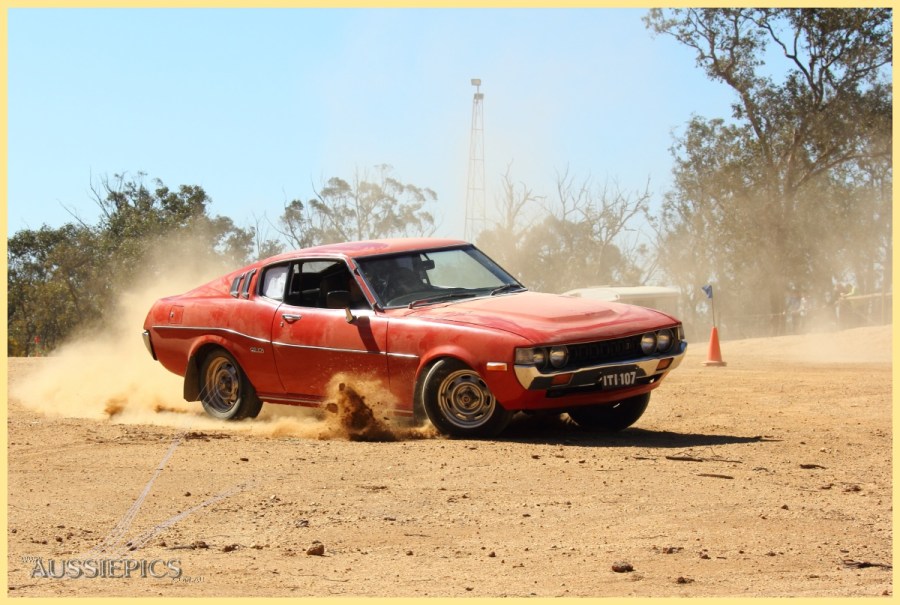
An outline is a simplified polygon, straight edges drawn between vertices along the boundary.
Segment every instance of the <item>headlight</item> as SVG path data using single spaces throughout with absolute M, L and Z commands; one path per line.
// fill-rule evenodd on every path
M 657 333 L 657 350 L 661 353 L 667 352 L 672 345 L 673 339 L 673 335 L 672 331 L 668 329 L 664 329 Z
M 515 363 L 519 365 L 533 365 L 540 368 L 546 363 L 546 353 L 544 349 L 538 348 L 515 348 Z
M 549 361 L 554 368 L 560 368 L 566 365 L 568 358 L 568 351 L 566 346 L 555 346 L 550 349 L 549 356 Z
M 655 333 L 650 332 L 643 335 L 641 342 L 641 349 L 645 355 L 650 355 L 656 352 L 657 348 L 657 338 Z

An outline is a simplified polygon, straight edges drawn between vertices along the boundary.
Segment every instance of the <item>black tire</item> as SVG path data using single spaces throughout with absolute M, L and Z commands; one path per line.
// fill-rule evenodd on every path
M 568 414 L 571 419 L 581 427 L 586 429 L 616 432 L 626 429 L 637 421 L 647 409 L 651 393 L 646 393 L 642 395 L 635 396 L 613 404 L 593 405 L 569 409 Z
M 255 418 L 260 412 L 262 404 L 248 378 L 233 356 L 224 350 L 218 349 L 208 354 L 203 361 L 200 374 L 201 398 L 202 405 L 207 414 L 215 418 L 225 420 L 238 420 L 246 418 Z
M 423 407 L 429 420 L 440 432 L 450 436 L 474 438 L 492 437 L 500 433 L 508 424 L 513 414 L 505 409 L 495 398 L 479 374 L 460 361 L 445 358 L 430 368 L 425 378 L 422 394 Z

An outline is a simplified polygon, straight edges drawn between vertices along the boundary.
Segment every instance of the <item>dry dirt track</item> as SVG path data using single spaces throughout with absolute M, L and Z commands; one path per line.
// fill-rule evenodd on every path
M 10 596 L 514 596 L 879 596 L 892 594 L 892 522 L 891 339 L 889 327 L 860 329 L 833 334 L 721 343 L 726 368 L 704 368 L 705 343 L 692 344 L 687 359 L 654 394 L 648 412 L 635 427 L 617 435 L 590 435 L 556 421 L 519 419 L 500 440 L 472 441 L 432 438 L 370 443 L 317 438 L 289 431 L 220 429 L 189 413 L 187 423 L 126 424 L 113 420 L 54 416 L 15 396 L 15 385 L 54 362 L 43 359 L 9 359 L 8 583 Z M 161 576 L 33 578 L 34 570 L 91 558 L 101 560 L 165 561 L 182 572 L 176 581 L 162 566 L 153 568 Z M 627 563 L 633 571 L 612 571 L 617 563 Z M 318 545 L 322 555 L 306 554 Z

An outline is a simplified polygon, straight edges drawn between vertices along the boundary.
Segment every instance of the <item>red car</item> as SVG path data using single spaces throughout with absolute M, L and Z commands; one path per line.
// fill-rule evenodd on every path
M 686 348 L 681 322 L 663 313 L 640 307 L 529 291 L 473 245 L 462 241 L 438 239 L 396 239 L 326 245 L 287 253 L 257 262 L 183 294 L 157 300 L 145 320 L 143 338 L 152 356 L 170 371 L 184 377 L 184 398 L 189 401 L 200 400 L 208 415 L 228 421 L 257 416 L 264 402 L 309 406 L 325 406 L 327 382 L 340 371 L 380 380 L 394 400 L 395 413 L 428 421 L 448 435 L 482 437 L 499 434 L 516 411 L 567 412 L 577 424 L 590 428 L 619 431 L 633 424 L 645 412 L 651 391 L 681 362 Z

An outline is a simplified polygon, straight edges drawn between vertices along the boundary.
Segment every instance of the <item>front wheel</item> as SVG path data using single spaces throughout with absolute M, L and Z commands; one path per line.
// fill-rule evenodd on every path
M 215 418 L 226 420 L 239 420 L 245 418 L 255 418 L 260 412 L 262 403 L 257 396 L 254 388 L 237 362 L 230 354 L 223 350 L 215 350 L 204 359 L 201 370 L 201 399 L 202 405 L 207 414 Z
M 582 428 L 609 431 L 614 432 L 623 430 L 633 424 L 642 416 L 648 405 L 650 397 L 650 392 L 645 394 L 632 397 L 613 404 L 595 405 L 574 408 L 568 411 L 569 417 Z
M 459 361 L 447 359 L 439 362 L 432 367 L 426 376 L 422 396 L 423 407 L 430 421 L 441 432 L 448 435 L 460 437 L 491 437 L 500 433 L 508 424 L 512 416 L 496 399 L 478 373 Z

